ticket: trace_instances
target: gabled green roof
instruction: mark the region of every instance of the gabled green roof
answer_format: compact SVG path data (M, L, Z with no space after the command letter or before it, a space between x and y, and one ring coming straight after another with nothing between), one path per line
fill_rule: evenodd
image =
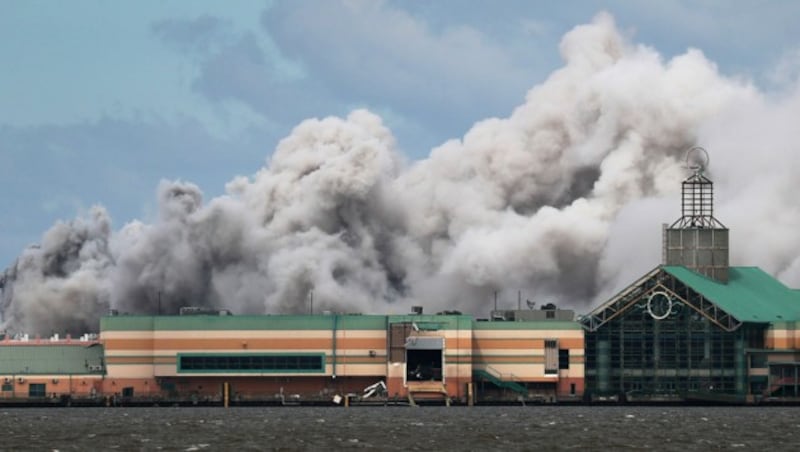
M663 269L740 321L761 323L768 322L800 320L800 291L789 288L757 267L729 267L729 280L727 284L721 283L681 266L662 266Z

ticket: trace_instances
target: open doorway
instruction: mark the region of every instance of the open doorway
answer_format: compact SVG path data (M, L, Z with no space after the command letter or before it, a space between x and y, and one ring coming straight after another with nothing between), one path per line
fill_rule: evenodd
M419 337L413 336L408 338L406 345L406 355L407 381L434 381L441 382L444 380L443 365L443 350L444 340L440 337Z

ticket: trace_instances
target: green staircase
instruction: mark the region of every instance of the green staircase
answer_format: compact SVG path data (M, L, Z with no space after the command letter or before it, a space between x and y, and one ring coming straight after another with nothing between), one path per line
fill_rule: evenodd
M500 374L487 368L486 370L482 369L473 369L473 378L480 379L490 382L500 388L507 388L519 394L527 397L528 391L526 387L512 380L504 380Z

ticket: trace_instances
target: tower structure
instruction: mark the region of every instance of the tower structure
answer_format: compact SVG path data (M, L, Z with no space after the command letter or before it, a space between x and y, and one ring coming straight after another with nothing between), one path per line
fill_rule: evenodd
M663 264L669 266L683 266L720 282L727 283L729 263L729 230L713 216L713 182L703 174L709 163L707 152L703 148L695 147L687 152L687 166L693 173L682 182L682 216L663 231L664 237Z

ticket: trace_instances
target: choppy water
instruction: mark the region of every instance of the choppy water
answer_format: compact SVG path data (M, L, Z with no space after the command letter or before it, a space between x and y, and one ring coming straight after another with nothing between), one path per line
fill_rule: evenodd
M624 449L685 450L800 450L800 408L654 407L515 406L511 407L350 407L313 408L283 407L255 408L93 408L3 409L0 413L0 450L174 450L181 451L214 450L332 450L354 449L399 450L620 450Z

